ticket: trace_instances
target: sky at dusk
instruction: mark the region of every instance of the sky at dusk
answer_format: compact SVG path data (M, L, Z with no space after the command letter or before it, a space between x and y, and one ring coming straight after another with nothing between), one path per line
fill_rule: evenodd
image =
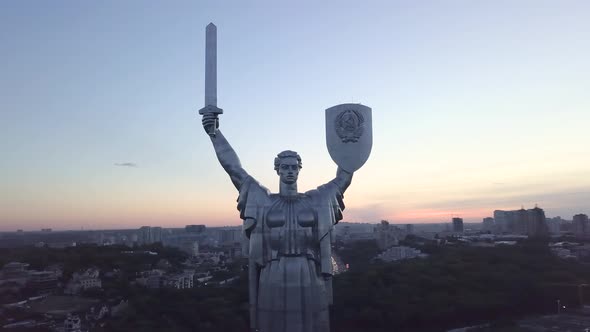
M590 213L590 2L586 1L318 1L0 1L0 231L54 229L81 229L135 228L143 225L181 227L186 224L239 225L235 188L217 161L209 139L202 129L198 110L203 106L205 26L212 21L218 26L218 106L225 110L220 117L221 129L238 154L246 171L274 192L278 191L278 178L273 169L273 158L284 149L298 150L303 159L298 190L305 191L332 180L337 170L326 149L324 109L342 103L361 103L373 109L373 149L370 159L356 174L345 196L344 222L377 222L383 218L395 223L447 222L453 214L473 223L492 215L494 209L544 208L548 217Z

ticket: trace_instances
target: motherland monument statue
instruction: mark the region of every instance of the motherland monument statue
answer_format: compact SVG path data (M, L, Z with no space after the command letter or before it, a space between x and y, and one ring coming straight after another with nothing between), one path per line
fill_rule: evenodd
M237 208L243 221L243 230L248 241L250 325L252 331L267 332L329 332L329 306L332 302L332 282L333 270L331 253L334 225L341 219L344 208L343 195L351 183L353 175L368 159L372 144L372 129L371 108L359 104L342 104L326 109L326 140L329 153L338 166L335 178L329 182L305 193L298 193L297 180L302 167L302 159L295 151L287 150L279 153L274 159L274 169L279 177L279 194L273 194L248 174L241 164L238 156L220 130L218 115L224 112L217 107L216 88L216 27L211 22L206 29L205 107L200 110L203 126L210 138L220 163L239 192Z

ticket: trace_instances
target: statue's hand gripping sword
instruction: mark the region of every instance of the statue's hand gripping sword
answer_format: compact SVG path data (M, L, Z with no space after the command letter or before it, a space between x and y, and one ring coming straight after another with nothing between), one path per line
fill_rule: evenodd
M209 136L215 137L218 118L218 114L222 114L223 110L217 107L217 75L216 71L217 67L216 55L217 51L217 31L216 27L212 22L206 26L206 42L205 73L205 106L199 110L199 114L203 115L208 114L214 114L216 121L215 125L211 126L208 131Z

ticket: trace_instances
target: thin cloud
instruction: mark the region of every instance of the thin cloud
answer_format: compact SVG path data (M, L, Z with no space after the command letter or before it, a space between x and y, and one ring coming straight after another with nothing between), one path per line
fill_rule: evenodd
M135 163L131 162L126 162L124 163L117 163L113 164L116 166L125 167L132 167L134 168L139 166Z

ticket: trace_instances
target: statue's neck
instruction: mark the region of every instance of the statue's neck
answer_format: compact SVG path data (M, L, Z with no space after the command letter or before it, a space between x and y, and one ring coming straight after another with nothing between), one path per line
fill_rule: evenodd
M298 193L297 188L297 183L289 184L285 184L287 183L280 182L279 194L282 196L297 196Z

